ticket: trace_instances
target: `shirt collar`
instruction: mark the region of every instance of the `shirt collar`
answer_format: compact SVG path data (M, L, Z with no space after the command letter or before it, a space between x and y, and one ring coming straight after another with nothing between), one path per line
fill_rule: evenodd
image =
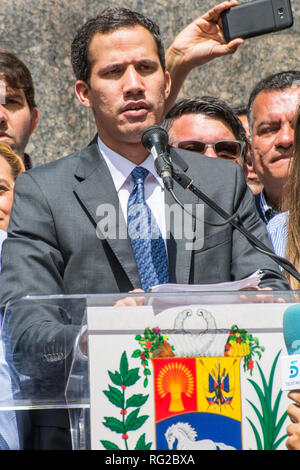
M279 211L276 210L271 207L266 201L264 191L263 189L260 194L259 201L261 212L264 219L265 223L268 223L275 215L279 214Z
M33 168L33 163L31 158L28 154L24 153L24 162L25 170L29 170L29 169Z
M124 184L133 170L137 166L129 160L114 151L105 145L98 135L98 143L99 149L108 167L115 185L116 191L118 192ZM162 179L158 176L155 168L153 156L149 154L145 161L140 165L148 170L151 175L158 183L162 188L164 187Z

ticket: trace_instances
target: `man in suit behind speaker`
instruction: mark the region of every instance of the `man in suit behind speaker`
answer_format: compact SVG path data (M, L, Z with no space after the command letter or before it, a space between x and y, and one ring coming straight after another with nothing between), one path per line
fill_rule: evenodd
M155 169L153 158L141 143L142 133L150 126L161 122L165 112L165 103L170 94L171 78L165 67L165 56L157 25L141 14L121 8L107 10L81 27L72 44L72 63L76 78L75 92L82 105L92 110L97 128L97 135L89 146L68 156L31 170L20 176L15 187L15 198L9 226L9 238L4 242L3 253L2 304L26 295L116 293L127 292L161 282L192 283L213 283L242 279L258 269L264 270L260 286L284 291L288 286L276 263L264 255L256 252L243 236L229 225L217 226L223 220L206 205L203 215L205 224L194 220L190 228L183 225L182 213L175 225L166 223L166 214L174 202ZM17 368L25 375L34 377L42 392L48 393L50 382L56 395L63 394L67 374L66 359L71 358L74 343L80 328L84 307L77 308L62 299L59 306L54 306L46 301L35 307L13 307L7 327L11 343L11 354ZM237 212L245 226L270 247L264 226L256 212L251 192L247 189L242 169L237 165L222 161L196 157L193 153L179 149L171 149L170 158L194 179L194 184L231 214ZM127 224L136 214L130 210L138 203L145 207L147 221L155 222L156 237L155 257L147 239L141 236L136 245L133 235L130 239ZM179 199L190 207L203 206L196 196L175 184L174 189ZM45 442L37 448L66 448L63 436L60 441L48 431L44 434ZM58 414L45 425L67 430L67 415ZM147 259L146 268L141 259Z

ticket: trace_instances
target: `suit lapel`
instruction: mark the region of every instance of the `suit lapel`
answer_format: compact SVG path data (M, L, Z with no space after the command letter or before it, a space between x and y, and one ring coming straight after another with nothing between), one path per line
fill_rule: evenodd
M114 184L107 166L99 150L97 142L92 142L92 144L84 149L77 168L75 174L77 182L74 189L74 193L97 230L97 237L106 240L129 279L134 289L140 287L140 282L134 257L129 239L127 235L127 226L122 212L119 208L119 199ZM101 224L101 216L105 217L105 220L109 222L110 229L106 234ZM109 213L109 218L106 217Z
M166 191L165 196L165 204L170 207L174 206L177 215L169 225L170 228L167 243L169 263L170 282L184 284L189 284L192 256L192 244L194 239L195 219L190 216L180 208L173 198L170 192ZM187 205L187 209L191 212L195 208L195 204L199 202L197 197L188 190L185 190L174 181L174 191L179 200L183 203ZM175 149L171 149L171 160L185 172L188 174L188 166ZM181 217L177 217L180 213ZM165 221L168 225L168 220Z
M96 140L94 140L82 153L75 175L77 182L74 189L74 193L91 220L98 232L98 236L104 233L99 223L101 208L119 208L119 200L108 168L101 154ZM191 245L195 228L195 220L190 218L183 210L176 207L182 217L179 222L175 216L175 223L166 221L169 230L167 244L169 262L170 282L189 284L192 254ZM121 210L115 214L114 230L111 237L104 236L131 283L134 289L141 287L136 264L127 232L125 220ZM175 182L174 189L177 197L191 209L193 204L197 203L198 199L190 192L182 188ZM173 161L180 165L182 169L188 173L188 166L173 149L171 155ZM170 208L178 206L170 193L166 190L165 197L165 204Z

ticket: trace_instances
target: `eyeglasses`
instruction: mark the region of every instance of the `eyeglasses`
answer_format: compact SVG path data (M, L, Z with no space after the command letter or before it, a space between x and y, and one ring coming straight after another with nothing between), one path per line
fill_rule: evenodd
M176 141L171 144L172 146L186 150L193 151L198 153L205 154L208 147L212 147L216 155L220 158L234 160L241 157L245 144L244 142L236 140L220 140L213 142L208 143L202 141L198 139L184 139Z

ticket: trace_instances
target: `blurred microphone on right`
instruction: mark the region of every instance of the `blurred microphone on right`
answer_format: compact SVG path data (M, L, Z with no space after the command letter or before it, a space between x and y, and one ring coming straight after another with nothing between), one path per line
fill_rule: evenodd
M300 354L300 304L297 304L290 306L285 310L283 318L283 327L284 339L287 350L289 355Z
M288 356L281 356L281 362L282 390L291 390L300 389L300 304L296 304L288 307L285 311L283 317L283 334Z

